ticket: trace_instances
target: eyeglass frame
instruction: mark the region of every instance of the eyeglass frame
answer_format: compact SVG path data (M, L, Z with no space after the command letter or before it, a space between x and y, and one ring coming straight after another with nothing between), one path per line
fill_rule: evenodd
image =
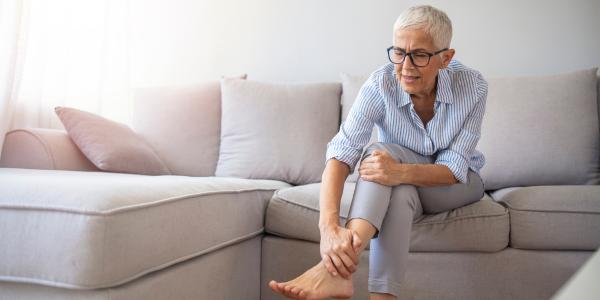
M405 61L407 56L409 56L412 64L417 67L425 67L429 65L431 57L443 52L449 50L449 48L444 48L440 50L430 53L425 51L419 50L419 54L424 54L428 55L428 60L426 64L422 66L417 65L414 61L413 54L416 51L404 52L403 50L404 53L402 61L398 63L392 61L390 54L390 50L395 49L393 48L400 49L402 48L391 46L387 49L388 60L394 64L403 64Z

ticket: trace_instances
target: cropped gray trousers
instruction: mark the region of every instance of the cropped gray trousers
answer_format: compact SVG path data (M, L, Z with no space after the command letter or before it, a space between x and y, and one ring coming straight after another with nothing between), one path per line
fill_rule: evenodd
M479 201L484 196L484 187L483 182L477 173L469 168L468 175L468 184L458 183L444 186L426 187L419 187L409 184L402 184L394 186L387 186L375 182L358 179L346 224L352 219L357 218L365 219L378 230L370 243L369 272L368 288L370 292L391 294L397 297L402 287L408 255L412 224L421 214L433 214L446 211ZM365 150L360 162L370 155L373 150L379 150L388 152L399 162L415 164L430 164L435 162L435 155L424 156L400 145L387 143L374 143Z

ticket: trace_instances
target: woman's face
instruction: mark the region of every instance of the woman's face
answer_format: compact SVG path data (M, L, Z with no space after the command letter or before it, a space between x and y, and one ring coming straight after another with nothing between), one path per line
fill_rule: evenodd
M439 55L435 55L431 57L427 66L422 67L418 67L414 65L408 56L407 56L402 64L395 64L395 68L398 80L402 86L403 90L412 95L419 97L436 96L433 94L435 86L438 70L446 67L454 54L453 48L443 52ZM394 35L394 47L401 48L406 52L421 51L432 53L442 49L436 48L430 35L421 29L402 29L396 31Z

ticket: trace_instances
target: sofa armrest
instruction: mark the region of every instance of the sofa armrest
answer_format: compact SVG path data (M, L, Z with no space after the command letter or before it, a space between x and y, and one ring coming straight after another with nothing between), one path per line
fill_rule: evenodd
M70 138L66 131L55 129L33 128L24 128L9 131L6 135L0 159L0 167L11 168L48 169L86 171L100 171L83 154Z

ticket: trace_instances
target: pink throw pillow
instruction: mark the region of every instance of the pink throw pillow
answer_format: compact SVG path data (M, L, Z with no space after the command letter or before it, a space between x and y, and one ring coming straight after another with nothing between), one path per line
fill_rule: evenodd
M167 175L172 174L148 143L141 138L131 129L127 125L109 120L95 114L68 107L55 107L55 111L64 126L70 137L82 152L95 166L104 171L150 175Z

